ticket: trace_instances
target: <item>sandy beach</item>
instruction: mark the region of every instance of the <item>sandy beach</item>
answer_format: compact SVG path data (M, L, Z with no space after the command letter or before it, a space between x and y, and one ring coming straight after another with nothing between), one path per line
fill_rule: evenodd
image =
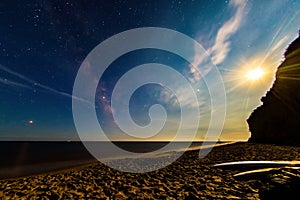
M246 160L300 160L300 147L293 147L246 143L237 143L215 148L203 159L198 159L198 151L195 150L187 152L175 162L167 167L156 171L142 174L127 173L118 171L110 168L101 163L96 163L70 169L25 177L2 180L0 182L0 196L4 199L17 198L28 199L33 199L37 197L44 197L44 199L93 199L97 198L108 199L184 199L259 199L262 192L272 187L272 178L277 177L277 186L281 184L282 179L278 178L278 174L269 177L271 181L266 182L259 179L249 180L243 181L234 179L233 175L241 171L236 170L227 170L212 168L212 164L235 161ZM288 183L290 177L283 177L285 183ZM283 183L282 187L287 186Z

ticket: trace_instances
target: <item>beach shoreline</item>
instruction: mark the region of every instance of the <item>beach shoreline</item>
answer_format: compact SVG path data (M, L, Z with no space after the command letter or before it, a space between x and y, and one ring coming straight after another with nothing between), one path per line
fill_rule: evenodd
M112 198L116 199L137 198L159 198L182 199L186 198L205 199L211 198L224 199L259 199L260 189L265 187L264 183L259 180L238 181L234 179L233 175L239 171L235 170L228 170L216 169L211 166L219 163L246 160L300 160L300 147L279 146L263 144L241 143L236 143L215 148L204 158L199 159L197 150L186 151L180 158L170 165L164 168L151 172L141 174L121 172L110 168L99 162L94 163L70 169L48 173L19 178L0 180L0 196L11 198L29 198L39 196L44 196L50 198Z
M86 150L81 142L76 142L73 149L75 155L70 158L66 155L71 155L70 151L71 151L70 145L74 145L73 144L60 142L51 144L43 142L40 143L45 144L51 147L55 147L56 144L59 144L58 150L60 148L62 149L57 152L44 151L41 148L40 151L37 155L35 154L26 153L27 158L20 159L18 153L15 153L9 156L9 161L4 161L8 156L6 155L2 155L4 158L0 164L0 180L7 179L15 179L35 175L45 174L49 173L53 173L67 170L98 162L96 158L95 158ZM186 149L179 148L168 151L158 154L149 154L149 158L162 157L178 153L182 153L186 151L198 150L232 144L232 142L225 142L213 144L212 142L208 142L208 145L204 146L198 142L196 142L197 145L194 144L190 147ZM3 144L11 146L15 149L19 146L20 150L28 149L28 145L29 146L33 144L30 142L15 142L22 144L18 146L14 144L16 143L9 144L1 142ZM125 159L132 159L129 157L108 157L104 162L124 160ZM32 143L38 147L33 147L32 151L35 150L39 150L40 145L36 142ZM121 142L124 147L124 143L128 148L129 144L134 147L136 144L131 145L131 142ZM12 157L16 157L16 160L20 160L22 161L14 162ZM64 145L69 145L66 149L60 147ZM142 151L141 147L134 150ZM161 146L162 146L162 143L157 143ZM51 158L47 161L46 158ZM151 142L146 144L152 144ZM6 164L10 162L10 165ZM26 148L22 147L26 146ZM54 153L56 153L56 157ZM5 148L9 149L8 147Z

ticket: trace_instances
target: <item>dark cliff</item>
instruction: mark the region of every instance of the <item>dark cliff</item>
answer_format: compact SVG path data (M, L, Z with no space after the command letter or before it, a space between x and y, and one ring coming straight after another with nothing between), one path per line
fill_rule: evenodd
M263 103L261 107L256 108L247 120L251 134L249 142L266 143L270 143L282 145L295 145L300 146L300 31L299 33L299 37L291 43L284 54L285 58L283 62L279 66L276 73L276 79L271 89L267 92L266 96L261 99Z

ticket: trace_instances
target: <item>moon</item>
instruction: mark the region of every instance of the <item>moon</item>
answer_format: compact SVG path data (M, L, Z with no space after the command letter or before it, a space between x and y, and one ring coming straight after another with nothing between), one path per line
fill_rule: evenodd
M260 68L257 68L249 70L246 74L247 79L251 81L256 81L262 79L265 73L266 72L262 69Z

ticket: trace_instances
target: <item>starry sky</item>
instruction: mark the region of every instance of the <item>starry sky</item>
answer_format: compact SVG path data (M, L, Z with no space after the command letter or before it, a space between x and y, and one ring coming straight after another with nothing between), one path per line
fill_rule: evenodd
M198 0L174 1L115 1L105 0L49 1L45 0L17 1L0 1L0 140L77 140L78 138L72 115L72 95L74 80L83 61L92 49L111 36L126 30L143 27L163 27L181 32L199 42L207 51L223 77L227 100L227 114L220 140L247 140L249 136L246 120L253 109L260 105L260 99L272 85L276 68L282 60L285 49L298 35L300 27L300 0L266 1L218 0L206 1ZM99 81L94 104L99 122L106 134L113 140L133 140L120 130L114 121L110 102L113 89L118 80L128 71L138 65L146 63L160 63L170 66L185 76L196 89L200 104L201 118L196 140L203 140L210 118L209 96L203 78L194 72L187 61L170 52L154 49L142 49L122 55L111 64ZM154 104L160 104L166 109L168 116L167 122L160 133L149 140L171 140L177 128L180 117L179 101L183 102L183 106L193 106L184 92L175 98L171 91L156 84L148 84L137 89L130 100L130 113L134 122L143 127L149 123L148 109ZM246 76L248 70L258 67L264 70L264 76L259 80L248 80ZM196 53L192 55L195 63L202 57ZM195 124L187 124L186 129L190 128Z

